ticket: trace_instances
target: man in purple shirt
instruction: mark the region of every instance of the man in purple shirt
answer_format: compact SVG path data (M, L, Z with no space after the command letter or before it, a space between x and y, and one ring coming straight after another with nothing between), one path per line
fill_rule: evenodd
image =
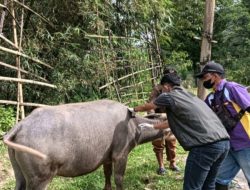
M216 113L216 108L223 106L227 111L222 112L225 116L226 112L230 114L230 116L236 120L236 124L232 128L228 128L228 132L230 136L230 142L231 148L228 155L222 164L219 170L216 181L216 190L227 190L229 185L241 168L248 182L250 188L250 113L249 115L250 107L250 96L248 93L247 88L239 84L234 82L230 82L224 79L224 68L219 64L211 61L206 64L201 72L196 76L202 80L203 80L203 86L208 89L213 89L213 91L207 96L205 101L211 109L213 109ZM218 111L217 114L219 116Z

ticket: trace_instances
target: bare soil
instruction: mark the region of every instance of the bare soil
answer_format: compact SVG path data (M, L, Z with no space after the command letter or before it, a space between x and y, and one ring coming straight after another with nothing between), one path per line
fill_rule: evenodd
M247 181L245 178L244 174L243 173L241 169L240 171L237 175L233 181L232 186L231 184L230 190L247 190L249 189Z
M3 162L7 160L8 160L8 156L7 154L2 156L4 157L0 159L0 189L3 189L4 186L10 178L14 178L14 173L10 165L10 163Z

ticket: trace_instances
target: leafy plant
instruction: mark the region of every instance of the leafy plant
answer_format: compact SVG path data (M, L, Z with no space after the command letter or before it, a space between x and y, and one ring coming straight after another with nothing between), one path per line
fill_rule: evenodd
M0 136L1 136L11 128L15 122L14 114L14 110L10 107L4 108L6 107L0 106Z

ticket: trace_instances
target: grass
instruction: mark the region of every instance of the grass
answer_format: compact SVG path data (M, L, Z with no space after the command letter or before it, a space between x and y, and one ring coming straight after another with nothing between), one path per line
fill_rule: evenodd
M141 145L135 148L129 155L126 171L124 179L124 189L129 190L178 190L182 189L183 179L183 174L186 154L180 146L177 147L177 165L181 168L181 172L175 172L168 170L164 176L160 176L156 174L157 164L156 160L152 147L151 143L146 143L148 144ZM99 169L91 173L91 174L74 178L69 178L55 177L50 185L49 184L48 190L99 190L103 189L104 185L104 176L102 168ZM9 160L7 156L7 150L5 146L0 141L0 155L1 159L0 162L3 168L0 168L0 172L11 168ZM9 190L14 189L15 183L14 177L6 175L4 184L0 189L5 190ZM169 164L165 162L166 168ZM114 182L112 187L115 187Z

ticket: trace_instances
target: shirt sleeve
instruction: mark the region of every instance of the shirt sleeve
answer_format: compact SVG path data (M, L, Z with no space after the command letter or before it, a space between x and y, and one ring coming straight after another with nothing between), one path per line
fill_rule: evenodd
M167 93L162 93L159 97L158 96L154 102L155 105L159 107L166 107L170 108L171 106L172 104L173 106L173 100L169 94Z
M232 101L233 101L237 104L244 110L250 106L250 96L247 90L244 86L238 85L232 85L230 89L229 89L231 97L232 97Z

